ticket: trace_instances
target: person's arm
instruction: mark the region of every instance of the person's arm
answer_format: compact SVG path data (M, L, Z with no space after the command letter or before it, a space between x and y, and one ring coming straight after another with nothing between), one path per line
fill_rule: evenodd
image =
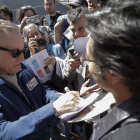
M72 58L69 52L69 51L68 49L66 60L65 58L66 63L65 61L65 66L63 70L64 77L68 82L72 82L75 78L77 73L76 71L77 67L78 69L80 65L80 61L77 61L73 59Z
M0 139L7 140L14 139L12 140L22 139L20 138L28 139L32 139L38 135L42 132L42 129L49 129L56 125L59 121L56 117L55 114L54 108L52 104L53 103L50 103L33 112L25 116L21 117L17 120L13 122L6 121L2 112L0 112ZM0 106L0 110L2 110L2 106Z
M43 25L43 21L44 17L43 15L40 19L40 23L38 24Z
M65 18L62 18L60 21L55 24L54 29L55 34L54 38L56 43L57 43L61 42L61 38L62 40L60 33L59 34L59 29L62 24L63 23Z

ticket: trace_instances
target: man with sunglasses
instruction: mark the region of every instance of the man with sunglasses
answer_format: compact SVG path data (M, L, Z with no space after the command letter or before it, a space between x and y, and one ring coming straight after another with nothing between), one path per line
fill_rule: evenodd
M13 23L9 21L0 20L0 128L1 132L0 135L0 139L8 140L11 139L21 139L30 140L28 139L37 140L50 140L50 134L49 129L56 125L59 121L58 117L62 114L66 112L77 110L77 109L74 105L75 101L74 98L78 96L78 92L69 92L69 94L63 95L59 94L54 91L52 91L47 87L44 84L39 77L35 75L28 65L20 61L24 61L23 53L24 49L23 40L18 27Z

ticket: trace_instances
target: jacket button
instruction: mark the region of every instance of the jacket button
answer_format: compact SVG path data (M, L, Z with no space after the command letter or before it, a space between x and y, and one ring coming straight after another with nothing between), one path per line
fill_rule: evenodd
M52 126L51 122L50 124L49 122L49 126Z

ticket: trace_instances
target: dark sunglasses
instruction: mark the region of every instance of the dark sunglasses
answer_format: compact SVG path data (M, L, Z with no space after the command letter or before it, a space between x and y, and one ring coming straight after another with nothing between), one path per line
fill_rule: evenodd
M26 48L21 49L23 50L16 49L18 50L11 50L1 47L0 46L0 50L2 50L7 51L12 53L12 57L15 58L16 58L23 52L25 52Z

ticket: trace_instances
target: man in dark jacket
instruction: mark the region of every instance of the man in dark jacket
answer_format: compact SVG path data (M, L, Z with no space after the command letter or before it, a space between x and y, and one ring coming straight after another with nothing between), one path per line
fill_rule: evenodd
M9 140L14 139L12 140L20 139L31 140L29 139L36 140L50 140L49 129L54 127L59 121L58 117L62 114L70 111L75 108L73 98L79 94L76 92L71 92L65 95L62 95L50 90L48 86L47 88L39 77L35 75L28 65L20 61L24 61L23 53L24 49L23 40L18 27L13 23L9 21L0 20L0 139L5 140Z
M116 101L116 104L111 106L112 111L107 115L101 119L99 123L93 126L93 132L90 140L139 140L140 138L139 128L140 128L140 73L140 13L140 0L131 1L125 0L121 1L117 0L109 3L108 7L103 7L100 11L96 11L90 14L86 15L88 23L87 29L90 34L86 49L86 58L82 61L86 61L89 67L89 70L92 75L94 79L99 85L103 89L107 91L112 93Z

